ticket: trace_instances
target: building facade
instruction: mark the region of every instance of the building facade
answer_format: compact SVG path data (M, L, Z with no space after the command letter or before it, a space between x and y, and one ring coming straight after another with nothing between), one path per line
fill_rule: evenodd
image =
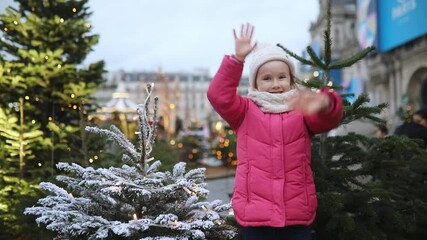
M180 73L167 73L160 71L130 72L120 71L110 72L105 75L106 81L100 89L94 95L101 107L111 100L113 94L117 92L117 88L120 87L120 91L128 94L130 100L138 104L144 103L146 96L145 88L146 84L154 83L153 96L159 96L159 113L163 119L165 128L171 136L178 135L178 131L184 131L196 128L202 128L208 126L213 127L217 121L223 121L216 112L212 108L206 96L206 93L212 78L206 70L196 70L190 73L178 72ZM244 77L238 91L245 95L248 88L248 79ZM125 88L123 92L123 85Z
M419 0L332 0L332 26L331 33L333 41L332 51L334 60L338 60L352 55L363 48L373 45L377 48L376 52L363 59L350 67L331 73L335 82L343 86L344 91L359 94L365 91L370 96L372 105L386 102L390 106L379 116L388 122L389 127L393 130L402 120L398 113L402 108L410 112L427 106L427 23L427 2ZM311 46L321 54L323 47L323 31L326 26L326 20L327 0L319 0L320 9L318 19L310 26L311 40ZM408 104L402 100L406 98L410 100ZM306 68L302 69L306 72L311 72Z

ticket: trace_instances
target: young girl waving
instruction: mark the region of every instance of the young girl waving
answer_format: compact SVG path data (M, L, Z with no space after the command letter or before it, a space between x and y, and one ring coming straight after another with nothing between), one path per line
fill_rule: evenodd
M235 54L224 57L221 65L209 87L207 95L213 107L224 120L235 130L237 138L237 152L238 162L235 179L235 185L232 203L236 220L243 228L244 240L312 240L310 225L316 216L317 201L311 166L311 137L315 134L326 132L338 126L343 116L342 100L337 93L326 88L317 93L297 88L294 81L295 67L282 49L272 45L252 43L254 28L251 24L242 25L239 35L234 29L235 45ZM250 84L249 94L245 97L238 95L237 90L241 77L245 59L252 52L252 61L249 67L250 74L249 78Z

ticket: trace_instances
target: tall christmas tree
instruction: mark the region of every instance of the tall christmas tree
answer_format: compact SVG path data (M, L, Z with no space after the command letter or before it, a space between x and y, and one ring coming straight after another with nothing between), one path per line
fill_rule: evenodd
M315 177L316 186L319 203L316 219L313 226L316 233L316 239L341 240L380 239L427 239L427 233L425 229L427 222L427 195L425 190L427 181L427 153L417 145L414 141L404 137L391 136L384 138L370 138L354 133L342 136L329 136L325 134L313 138L312 145L312 166ZM347 67L366 57L375 48L369 47L348 58L333 62L331 60L332 51L331 30L331 2L328 0L327 26L324 32L324 50L322 56L318 56L310 46L306 49L311 59L306 59L281 46L286 52L304 64L310 65L321 73L319 77L299 83L309 88L317 89L325 87L341 89L330 80L329 70ZM368 119L378 123L382 121L375 116L383 110L387 105L367 106L370 100L366 94L359 95L353 103L347 101L348 94L342 96L345 108L345 112L342 124L347 124L358 119Z
M91 26L88 20L90 13L87 6L87 0L72 0L68 1L46 0L42 1L34 0L15 0L18 4L17 8L8 7L5 14L0 15L0 81L2 87L0 108L9 109L11 104L19 104L22 108L22 112L10 112L23 119L18 120L26 125L37 124L43 133L42 137L50 139L51 145L45 147L41 145L33 151L37 161L26 161L25 168L28 176L32 169L44 169L49 172L57 159L74 161L78 159L86 163L91 154L87 148L89 141L82 126L87 125L87 116L96 107L88 97L101 82L104 65L102 61L91 64L87 66L82 66L83 61L98 41L98 35L90 34ZM95 150L95 147L89 149Z
M36 221L40 224L45 224L47 229L56 232L61 239L171 239L233 239L236 230L224 222L231 204L222 204L220 200L209 202L201 201L208 193L204 179L204 169L195 169L185 172L185 163L181 162L175 165L172 172L161 172L157 170L161 162L148 163L155 158L150 156L154 144L157 122L157 98L154 99L154 110L151 116L149 106L152 87L148 84L147 89L148 95L144 104L139 106L137 110L139 117L139 143L136 148L119 129L113 126L110 130L100 129L96 127L86 127L88 131L108 137L113 140L122 148L124 153L122 157L124 164L120 169L112 167L108 169L103 168L95 169L91 167L84 168L77 164L60 163L56 166L69 174L56 177L63 187L47 182L40 183L42 188L54 194L38 201L41 206L26 208L26 214L34 214L39 216Z
M216 159L221 160L225 166L236 166L237 164L236 145L236 136L234 132L231 128L232 127L225 127L224 131L219 132L218 137L214 140L212 149L212 153L215 155Z
M92 29L88 19L90 15L87 6L88 1L28 0L15 0L15 7L8 7L0 17L0 87L0 164L0 239L50 238L39 230L35 232L34 216L23 216L24 208L35 203L42 194L38 186L40 180L54 175L54 163L60 159L64 161L86 161L97 152L99 141L91 141L82 127L87 125L87 116L95 108L88 97L96 88L102 79L103 61L84 66L82 64L86 56L98 40L98 36L90 33Z

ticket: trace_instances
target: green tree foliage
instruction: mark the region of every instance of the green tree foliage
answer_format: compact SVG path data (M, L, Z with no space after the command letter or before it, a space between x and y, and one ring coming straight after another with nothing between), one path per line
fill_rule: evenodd
M319 156L320 138L315 138L313 142L313 155L312 164L318 193L319 205L315 227L318 239L423 239L427 236L424 229L427 213L425 188L427 172L426 162L427 158L427 153L414 141L405 137L390 136L385 138L369 138L353 133L345 136L328 137L326 147L326 161L322 163Z
M4 100L0 104L0 108L7 108L9 103L17 102L20 97L26 97L25 122L34 121L39 125L45 136L53 139L53 151L47 151L40 153L40 158L49 161L67 160L71 161L77 158L83 162L87 162L89 156L86 135L81 130L86 123L87 115L95 109L90 95L102 81L102 76L104 65L102 61L84 66L82 64L87 55L98 41L99 36L91 33L91 26L88 20L90 13L87 7L87 0L79 1L65 1L47 0L43 1L29 0L17 0L18 8L8 7L5 14L0 15L0 29L2 33L0 40L0 82L3 88L0 97ZM86 149L81 150L84 145Z
M187 135L178 140L178 144L181 150L180 159L182 161L193 163L202 158L203 153L204 149L202 149L202 138L201 136L193 135Z
M46 236L46 231L36 231L33 224L34 218L22 214L26 206L35 204L38 198L44 196L37 185L25 180L28 174L35 176L42 177L45 172L44 167L35 157L34 152L41 146L50 144L50 139L42 138L43 132L38 130L39 126L31 124L26 125L20 124L19 119L12 114L0 108L0 230L0 239L24 239L29 237Z
M98 41L98 35L92 34L89 19L90 13L87 7L87 0L42 0L15 0L17 7L9 7L0 15L0 99L0 166L1 171L0 178L0 219L1 239L34 239L43 234L43 230L39 230L40 235L33 232L36 228L32 218L21 216L24 208L35 203L43 194L36 186L39 181L53 175L53 165L59 161L81 161L82 165L87 164L90 158L98 155L104 141L100 141L94 136L90 136L83 130L84 126L93 124L88 121L88 115L97 109L90 96L101 82L105 64L101 61L83 66L83 61Z
M180 160L180 155L182 154L183 150L176 147L172 146L166 142L162 142L158 141L160 142L156 142L153 146L152 156L156 156L156 159L161 159L163 164L159 167L159 171L172 171L175 164L176 165Z
M1 149L3 158L2 159L1 165L3 169L8 169L8 175L13 175L18 176L22 179L26 177L27 169L27 163L29 166L30 171L35 171L39 174L43 174L36 169L42 167L41 163L37 161L35 154L38 148L51 145L50 138L43 138L43 132L39 130L39 126L36 124L24 124L16 117L0 108L0 138L4 144Z
M26 207L34 205L40 197L46 196L44 194L38 186L16 177L10 176L8 172L0 169L0 194L0 239L52 239L53 235L46 230L38 228L36 224L29 224L35 221L35 217L23 214Z

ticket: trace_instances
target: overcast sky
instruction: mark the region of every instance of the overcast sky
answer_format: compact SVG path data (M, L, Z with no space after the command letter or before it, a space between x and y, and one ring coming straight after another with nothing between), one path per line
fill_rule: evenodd
M198 68L204 68L209 70L211 75L215 73L224 54L233 53L234 49L233 28L240 29L240 24L249 22L256 26L254 38L259 42L280 43L295 52L300 53L309 43L310 38L309 31L310 23L316 19L319 11L318 0L198 0L89 0L89 6L93 14L90 20L93 27L92 32L100 35L100 41L84 63L88 63L100 60L105 60L107 70L147 71L156 70L160 68L164 71L174 72L181 71L190 72ZM0 7L4 8L5 4L12 0L0 0Z

